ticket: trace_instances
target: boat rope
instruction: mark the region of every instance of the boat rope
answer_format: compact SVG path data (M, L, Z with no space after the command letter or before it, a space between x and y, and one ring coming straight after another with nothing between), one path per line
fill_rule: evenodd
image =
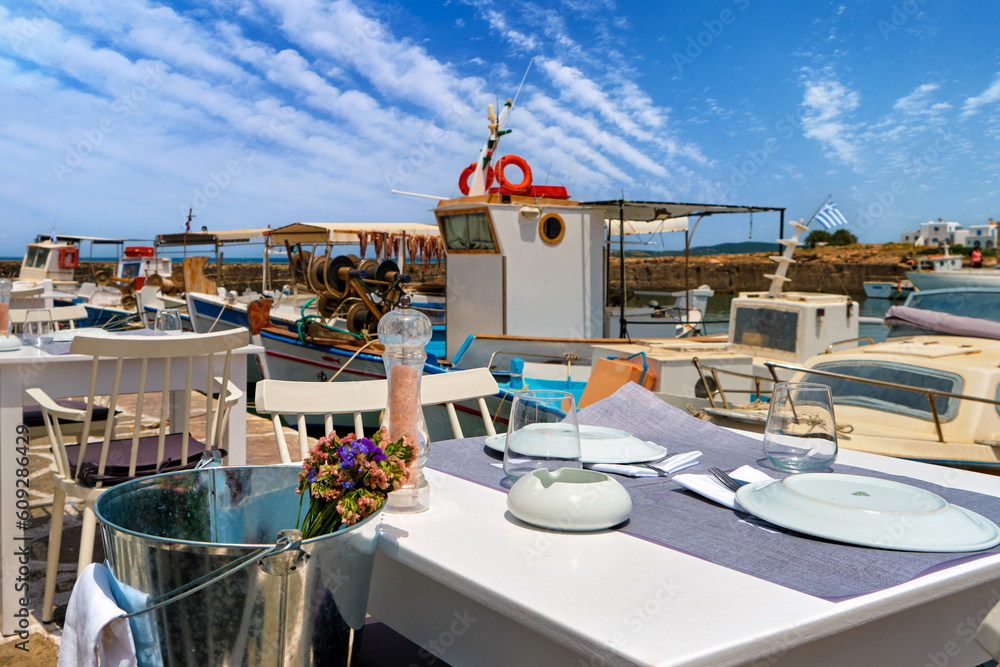
M365 349L376 342L377 342L377 339L372 339L363 346L356 351L337 371L327 382L331 382L336 379L343 370Z
M220 319L227 305L223 304L220 309L219 313L206 333L211 333L216 325Z

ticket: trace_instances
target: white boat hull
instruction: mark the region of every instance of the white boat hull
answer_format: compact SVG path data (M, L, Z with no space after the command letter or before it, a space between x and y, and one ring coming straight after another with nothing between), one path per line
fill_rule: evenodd
M910 272L906 275L918 290L926 290L952 288L1000 287L1000 270L992 269L965 269L956 271L916 272Z

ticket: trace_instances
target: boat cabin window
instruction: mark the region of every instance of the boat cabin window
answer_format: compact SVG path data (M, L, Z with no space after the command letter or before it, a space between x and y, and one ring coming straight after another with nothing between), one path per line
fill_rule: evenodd
M438 214L439 227L447 248L448 252L469 252L494 253L498 252L496 240L490 217L486 209L464 210Z
M807 374L802 380L830 385L835 405L853 405L933 421L933 415L926 394L894 387L886 387L812 374ZM832 362L815 364L814 368L818 370L896 384L917 389L927 389L958 394L962 392L963 380L960 375L940 370L891 362L850 360L843 362ZM937 397L934 402L941 422L949 421L957 415L960 399Z
M782 310L767 308L741 306L736 309L734 321L734 336L733 340L735 344L767 349L771 349L794 353L796 349L799 315L798 311Z
M539 232L541 237L544 242L550 245L558 244L564 237L566 229L565 223L561 216L553 212L542 217L539 223Z
M45 268L50 250L49 248L29 245L24 265L28 268Z

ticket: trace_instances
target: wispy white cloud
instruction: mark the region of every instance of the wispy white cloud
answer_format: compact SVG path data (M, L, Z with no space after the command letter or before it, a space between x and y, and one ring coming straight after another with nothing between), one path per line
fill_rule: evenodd
M860 105L860 95L856 91L852 91L831 76L825 75L817 79L805 79L805 91L802 103L804 114L802 124L805 137L819 141L826 149L829 155L850 166L857 166L859 161L859 148L855 142L856 128L846 120Z
M998 73L991 84L980 94L966 99L963 105L962 117L969 117L976 114L984 107L996 104L1000 99L1000 73Z

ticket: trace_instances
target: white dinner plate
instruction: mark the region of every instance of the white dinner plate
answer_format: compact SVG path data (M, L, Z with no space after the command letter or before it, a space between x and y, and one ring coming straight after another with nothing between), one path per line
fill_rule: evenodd
M755 482L741 488L736 493L737 502L749 512L776 525L809 535L850 544L896 550L934 552L961 552L984 550L1000 544L1000 530L995 523L975 513L955 505L928 491L897 482L875 478L834 473L795 474L780 481Z
M92 334L96 332L103 332L104 330L98 327L84 327L80 328L64 329L59 331L41 335L41 342L44 344L51 343L68 342L72 341L75 336L79 334Z
M597 426L580 425L582 463L642 463L657 460L667 455L667 449L654 443L641 440L625 431ZM486 446L500 453L505 451L506 434L498 434L486 438Z

